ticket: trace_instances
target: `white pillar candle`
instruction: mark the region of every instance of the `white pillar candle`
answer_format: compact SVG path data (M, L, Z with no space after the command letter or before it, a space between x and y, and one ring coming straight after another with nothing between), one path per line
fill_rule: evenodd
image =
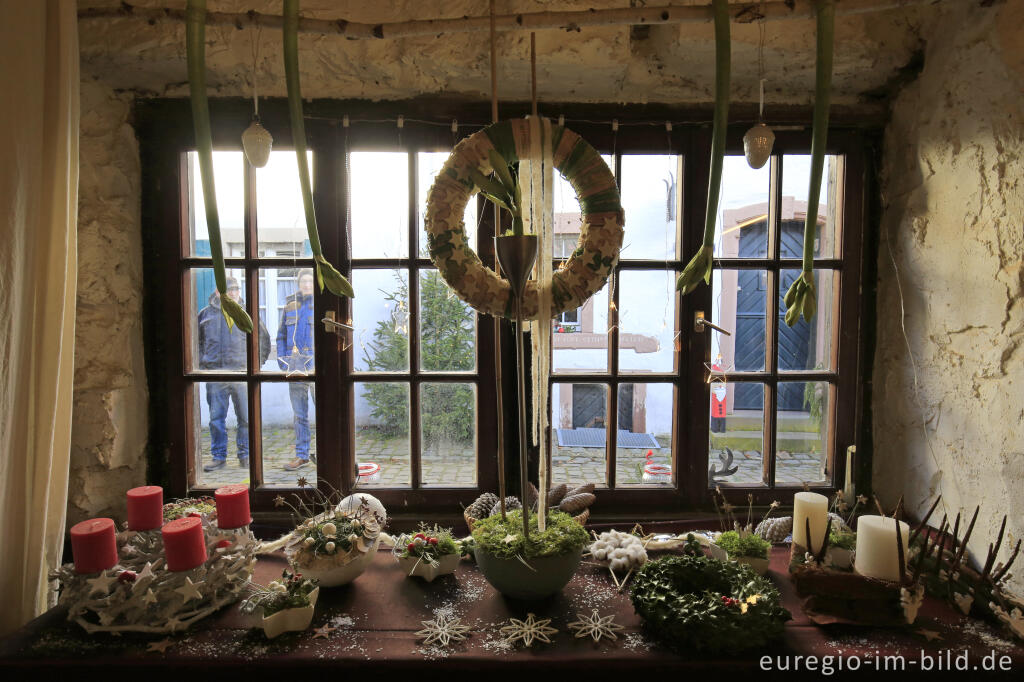
M824 495L810 492L797 492L794 497L793 529L792 534L793 542L814 553L820 550L824 538L828 517L828 499ZM810 542L806 536L807 520L810 524L811 537Z
M896 523L899 523L905 562L908 556L909 527L907 523L886 517L865 515L858 518L857 527L855 570L862 575L898 582L901 578L899 574Z

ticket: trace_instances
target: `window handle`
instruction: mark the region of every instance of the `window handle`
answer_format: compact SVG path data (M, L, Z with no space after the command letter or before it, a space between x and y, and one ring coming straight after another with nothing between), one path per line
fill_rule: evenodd
M695 331L700 332L705 332L705 327L709 327L727 336L731 336L731 332L728 331L721 327L716 325L705 319L705 312L699 310L695 312L695 321L694 323Z
M334 311L326 311L325 316L321 321L324 325L326 332L333 332L341 336L344 334L341 330L353 330L352 326L339 322L335 318L336 316Z

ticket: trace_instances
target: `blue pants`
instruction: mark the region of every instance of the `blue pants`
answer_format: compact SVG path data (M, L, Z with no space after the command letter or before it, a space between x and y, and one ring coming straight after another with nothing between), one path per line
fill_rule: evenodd
M211 452L214 460L225 460L227 452L227 431L225 423L229 402L233 402L234 410L237 421L236 441L239 459L248 458L248 432L247 389L245 383L228 383L212 382L207 385L207 400L210 411Z
M310 447L311 435L309 423L309 398L316 399L312 383L298 382L288 383L289 389L289 394L293 411L293 422L295 437L295 455L297 459L308 460L310 455Z

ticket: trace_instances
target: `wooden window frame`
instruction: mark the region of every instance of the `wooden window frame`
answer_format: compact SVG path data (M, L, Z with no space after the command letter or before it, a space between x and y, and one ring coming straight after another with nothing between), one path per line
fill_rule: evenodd
M183 366L186 328L182 299L188 267L210 264L206 259L182 258L182 215L187 221L188 199L179 193L184 152L193 145L188 100L137 100L135 109L142 167L146 356L151 401L149 480L166 485L173 496L202 492L190 487L194 458L189 456L189 413L180 402L190 381L239 380L239 375L189 377ZM710 391L703 379L712 348L707 334L692 333L694 310L711 311L711 287L701 287L687 297L676 295L676 328L682 331L672 373L618 374L617 325L612 319L607 373L552 374L552 382L609 384L609 415L616 415L619 383L671 383L675 388L672 453L675 487L603 489L593 518L663 518L710 506L707 478ZM327 101L306 104L307 134L315 158L315 198L325 253L347 274L354 267L341 229L346 211L344 192L328 189L346 187L343 116L350 116L354 149L399 150L410 152L410 192L415 192L415 152L447 148L481 126L461 124L457 134L450 132L451 121L489 121L487 104L442 98L423 98L403 102ZM867 222L871 132L864 132L864 122L834 116L826 153L844 156L845 175L841 258L816 260L816 266L837 268L841 274L835 372L784 372L744 373L742 377L774 386L781 380L827 381L838 389L842 406L830 399L832 436L828 483L810 489L829 494L843 481L845 447L860 444L864 408L860 383L866 350L861 330L864 239L870 232ZM701 245L711 134L705 111L666 107L640 108L633 121L618 107L566 104L547 108L565 114L568 124L602 153L613 153L618 178L622 154L681 154L678 252L667 266L678 273ZM354 373L352 349L342 352L319 330L314 358L318 377L336 377L343 390L317 392L318 480L349 492L355 480L354 427L353 382L392 380L409 382L412 408L421 382L470 381L465 374L414 372L419 355L411 333L409 374ZM477 488L416 487L419 477L418 423L410 410L412 488L367 489L391 509L451 521L480 491L496 489L496 415L492 409L494 340L491 319L477 315ZM251 105L241 98L211 101L215 148L235 149ZM247 270L246 305L257 314L258 267L276 264L272 258L256 259L255 224L248 207L255 180L246 166L246 258L228 260L228 265ZM409 272L410 302L418 299L418 270L432 267L429 259L417 258L416 193L410 194L409 258L359 260L356 267L403 267ZM775 154L808 154L810 145L809 112L802 107L784 111L781 119L804 125L800 130L777 130ZM723 486L726 496L740 504L752 493L756 504L790 503L799 486ZM274 133L277 150L291 146L285 101L271 99L260 106L263 122ZM715 259L715 266L766 269L772 281L780 268L800 267L800 259L768 259ZM247 373L251 439L260 437L256 409L260 382L306 379ZM269 518L274 515L273 497L298 489L253 487L253 513ZM340 320L352 319L349 300L315 293L316 319L332 309ZM618 305L618 275L624 270L665 270L666 261L627 260L616 266L609 298ZM482 211L477 251L485 264L493 264L491 210ZM765 402L766 464L774 470L775 409ZM510 324L502 332L503 377L512 377ZM730 127L726 153L741 153L745 124ZM516 453L514 420L506 422L506 453ZM614 483L614 438L606 439L609 480ZM506 457L509 491L517 490L514 457ZM676 122L670 132L648 121L662 118ZM769 296L767 315L777 320L777 297ZM509 105L507 116L523 115L529 105ZM251 457L252 480L260 481L259 458ZM430 126L411 118L416 111L429 112ZM400 114L406 115L406 127L399 132L393 121ZM312 259L287 259L281 265L312 264ZM505 386L505 410L509 420L511 391ZM768 362L775 362L775 339L770 339ZM251 339L248 351L251 368L257 342ZM861 457L856 469L869 470L870 460ZM614 119L621 123L616 133L604 122ZM410 329L418 329L418 320L410 317Z

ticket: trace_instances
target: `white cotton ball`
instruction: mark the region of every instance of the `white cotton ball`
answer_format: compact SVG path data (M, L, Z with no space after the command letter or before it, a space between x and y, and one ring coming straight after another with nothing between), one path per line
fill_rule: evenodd
M607 558L608 550L605 548L599 548L592 551L594 558L599 561L603 561Z

